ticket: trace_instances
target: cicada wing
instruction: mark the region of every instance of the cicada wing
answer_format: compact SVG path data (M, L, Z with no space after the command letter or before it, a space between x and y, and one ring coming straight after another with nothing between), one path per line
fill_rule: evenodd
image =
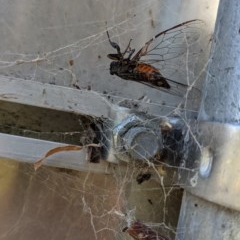
M166 79L168 82L170 86L170 89L168 89L168 93L170 93L170 94L183 97L187 99L199 99L200 101L201 94L201 90L191 85L187 85L174 81L170 79Z
M191 84L193 78L197 75L195 68L198 63L198 60L202 52L200 41L204 22L200 20L191 20L193 21L188 21L166 30L156 35L155 37L148 41L148 47L146 52L137 56L140 57L140 61L147 64L151 65L157 68L165 78L170 79L178 80L183 81L181 80L187 79L186 84Z
M147 86L172 95L174 96L181 97L181 98L186 97L189 99L196 99L200 98L201 94L200 90L194 87L190 86L184 84L161 76L161 78L154 80L151 82L147 81L149 80L144 80L138 77L140 76L130 72L128 73L122 73L118 76L124 79L130 81L137 82ZM161 82L164 83L168 83L166 84L160 84ZM165 86L167 87L162 87Z
M154 85L154 83L150 83L143 81L137 81L140 83L152 88L159 90L168 94L182 98L191 99L200 99L201 95L201 91L198 89L192 86L190 86L168 79L165 78L165 80L169 83L170 87L171 88L165 88Z
M193 20L187 21L161 32L149 40L135 55L132 60L137 61L141 60L149 64L158 63L174 59L178 57L187 52L188 48L198 42L199 38L200 38L204 23L203 21L197 19Z

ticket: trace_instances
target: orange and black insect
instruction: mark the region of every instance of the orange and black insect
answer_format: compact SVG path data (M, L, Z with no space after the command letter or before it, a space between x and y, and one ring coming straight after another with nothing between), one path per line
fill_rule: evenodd
M117 50L117 54L108 54L108 58L113 60L110 65L110 75L116 75L123 79L138 82L153 88L155 88L180 96L184 95L188 89L188 85L169 79L162 75L162 68L158 65L166 65L166 61L173 59L183 54L191 41L196 41L199 35L196 36L196 29L200 30L195 26L202 21L194 19L196 20L187 21L159 33L151 39L133 56L135 49L131 49L130 45L132 40L130 40L125 50L122 53L119 45L111 40L107 30L107 34L109 42L113 48ZM125 57L126 53L128 56Z
M170 240L169 238L162 235L158 233L148 226L143 223L140 220L136 220L136 221L132 223L130 227L125 227L122 231L126 233L136 240Z

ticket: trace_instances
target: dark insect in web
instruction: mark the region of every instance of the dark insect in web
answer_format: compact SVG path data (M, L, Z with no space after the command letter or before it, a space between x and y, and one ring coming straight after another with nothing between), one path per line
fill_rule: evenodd
M132 38L123 52L122 53L119 45L111 40L108 31L107 32L108 39L111 46L116 49L117 53L107 55L112 61L110 65L110 75L116 75L123 79L137 82L149 86L147 87L155 88L168 93L181 97L185 95L188 89L193 91L194 98L198 97L200 94L199 90L182 83L163 76L161 66L165 62L178 57L187 52L187 47L197 41L199 37L199 32L200 30L197 26L203 21L195 19L195 20L186 21L173 27L159 33L145 43L145 44L134 56L135 50L130 48Z
M148 226L139 220L135 220L129 227L125 227L122 231L126 233L134 239L137 240L170 240L169 238L158 233Z
M151 173L147 172L145 173L139 173L137 176L136 180L138 184L142 184L144 181L148 181L151 177Z

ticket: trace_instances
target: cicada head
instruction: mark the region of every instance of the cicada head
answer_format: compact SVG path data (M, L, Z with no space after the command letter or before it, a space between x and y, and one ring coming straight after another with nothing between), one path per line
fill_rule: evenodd
M121 68L121 62L119 61L113 61L112 63L111 61L110 68L110 74L113 75L118 73L120 68Z

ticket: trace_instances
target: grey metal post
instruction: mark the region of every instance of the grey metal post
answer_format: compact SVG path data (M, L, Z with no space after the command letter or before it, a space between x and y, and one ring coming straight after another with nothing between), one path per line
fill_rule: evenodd
M240 219L240 195L239 191L240 177L240 152L239 148L240 144L240 129L239 125L240 119L240 0L221 0L220 2L212 46L211 56L207 71L207 76L205 86L203 90L204 94L199 115L198 139L202 148L200 149L201 155L199 159L195 159L199 164L199 170L195 177L195 186L188 187L184 195L178 226L177 239L180 240L186 239L190 240L217 239L240 239L240 233L239 229ZM206 165L210 158L212 162L209 166L210 171L204 176L204 169L207 169ZM209 148L207 156L202 154Z
M200 120L214 121L232 123L240 123L240 2L237 0L221 0L219 7L217 20L215 28L215 33L213 39L211 57L207 72L207 77L204 90L203 88L204 95L199 116Z

